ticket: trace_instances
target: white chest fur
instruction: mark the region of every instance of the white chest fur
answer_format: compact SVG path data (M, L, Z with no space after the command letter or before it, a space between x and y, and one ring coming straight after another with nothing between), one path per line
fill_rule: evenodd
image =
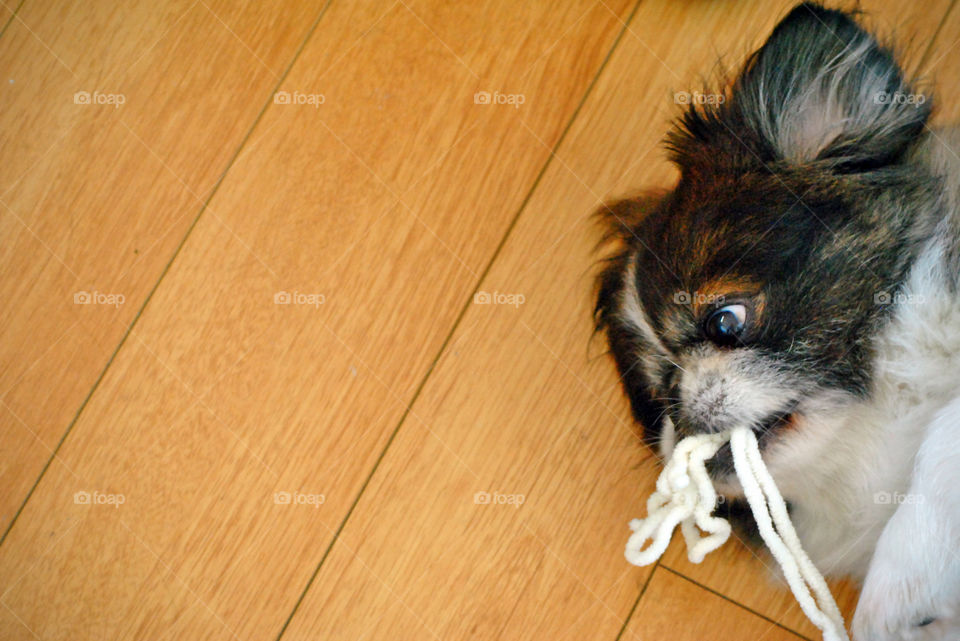
M909 493L914 457L923 442L932 416L960 394L960 302L945 283L943 252L937 241L932 241L917 262L902 293L888 293L894 306L892 319L875 343L876 365L873 392L868 400L830 411L830 399L824 399L824 410L813 414L796 433L774 445L768 454L769 464L785 497L792 503L794 523L812 559L824 573L862 578L884 525L903 502L925 500Z

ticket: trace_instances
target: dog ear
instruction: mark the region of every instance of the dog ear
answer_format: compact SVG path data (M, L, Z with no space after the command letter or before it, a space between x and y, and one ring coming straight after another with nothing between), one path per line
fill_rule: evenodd
M798 5L778 24L765 44L748 59L738 77L720 94L706 104L693 103L679 118L676 129L668 135L667 143L675 163L688 172L721 158L725 167L735 170L780 162L803 165L813 162L840 172L862 172L895 163L923 130L932 108L930 98L914 89L890 51L853 20L853 14L825 8L812 2Z
M622 280L628 258L639 241L636 230L667 197L667 191L659 189L647 189L630 197L604 203L592 215L602 228L602 236L593 250L601 255L599 262L600 270L595 281L596 303L594 311L595 331L605 330L616 311L618 298L623 285Z
M776 27L766 43L751 57L734 83L728 108L732 117L762 141L775 158L799 164L822 160L840 170L860 171L883 166L895 161L921 132L933 107L926 95L916 92L905 78L892 53L859 25L850 14L806 2L792 10Z
M594 311L595 333L605 333L610 352L614 357L622 385L628 397L634 418L643 428L642 435L646 443L655 449L662 432L664 411L662 404L654 399L655 394L639 361L637 354L642 338L624 322L620 315L621 297L628 273L627 264L641 243L636 231L667 196L665 191L647 190L633 197L603 204L594 214L604 229L604 234L596 249L606 255L600 261L601 269L596 278L596 302Z

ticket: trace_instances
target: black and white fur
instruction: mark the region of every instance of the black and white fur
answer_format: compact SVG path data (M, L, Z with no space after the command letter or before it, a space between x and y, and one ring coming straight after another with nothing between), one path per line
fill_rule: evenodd
M960 132L929 130L930 99L912 86L890 52L846 13L805 3L791 11L724 93L725 100L688 108L667 140L682 177L671 191L620 201L602 209L613 249L598 282L597 327L605 331L636 418L664 457L682 436L747 423L757 431L765 460L787 501L804 546L821 571L864 581L853 627L857 641L960 640L960 157ZM739 491L727 451L721 451L711 471L721 490L735 500ZM736 334L717 334L720 322L734 323Z

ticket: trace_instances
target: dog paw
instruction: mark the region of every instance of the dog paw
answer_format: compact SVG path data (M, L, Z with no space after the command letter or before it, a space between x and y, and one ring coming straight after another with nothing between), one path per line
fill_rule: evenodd
M943 635L952 613L946 604L937 602L936 595L930 593L929 584L925 579L897 562L882 562L878 564L875 559L863 588L853 621L852 629L855 641L929 641L952 638Z
M960 639L960 594L958 590L960 567L954 552L932 525L932 519L927 521L927 527L918 527L923 522L916 514L904 514L905 510L891 518L879 540L866 577L852 625L854 640L859 641L941 641Z

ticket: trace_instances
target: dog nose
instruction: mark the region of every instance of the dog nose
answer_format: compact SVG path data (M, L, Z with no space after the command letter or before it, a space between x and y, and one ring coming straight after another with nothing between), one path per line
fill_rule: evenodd
M700 413L707 416L716 416L722 413L727 401L727 394L718 376L712 376L709 380L705 381L697 395L697 403Z
M685 395L679 385L672 394L677 400L676 414L673 418L678 430L688 435L720 432L731 428L728 410L729 401L727 389L721 376L715 373L705 373L694 389Z

